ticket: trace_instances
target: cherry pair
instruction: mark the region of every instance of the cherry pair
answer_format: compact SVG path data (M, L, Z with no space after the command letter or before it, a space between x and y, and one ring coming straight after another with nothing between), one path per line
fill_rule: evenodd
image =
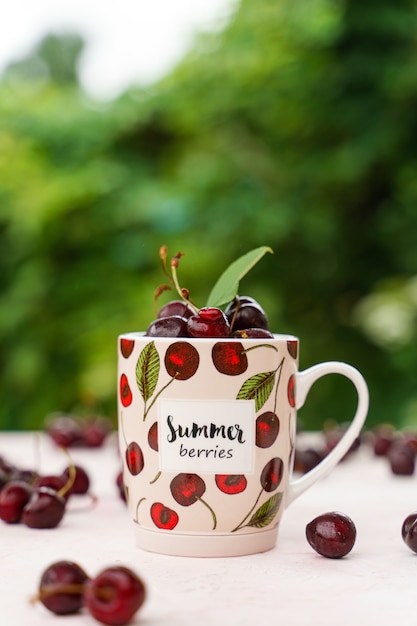
M121 626L129 622L145 601L146 593L145 585L139 576L130 569L121 565L104 568L95 578L90 578L82 567L73 561L61 560L50 565L42 574L39 585L37 595L32 601L39 601L50 611L58 615L65 615L77 613L84 607L98 621L104 624Z

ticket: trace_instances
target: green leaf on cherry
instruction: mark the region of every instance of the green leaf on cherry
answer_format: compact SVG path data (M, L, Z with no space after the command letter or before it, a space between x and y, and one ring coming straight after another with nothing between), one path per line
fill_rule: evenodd
M268 372L260 373L249 378L243 383L235 399L240 399L247 400L254 399L255 403L256 413L260 410L271 394L274 386L276 371L272 371Z
M260 528L262 528L272 523L280 507L283 495L283 492L275 494L271 497L257 509L250 519L246 526Z
M239 282L268 251L272 255L273 251L270 247L262 246L251 251L242 256L232 263L222 274L214 286L208 298L207 306L215 307L219 307L232 301L238 292L239 286Z
M139 356L136 367L136 382L145 404L154 393L158 380L160 368L160 358L153 340L144 347Z

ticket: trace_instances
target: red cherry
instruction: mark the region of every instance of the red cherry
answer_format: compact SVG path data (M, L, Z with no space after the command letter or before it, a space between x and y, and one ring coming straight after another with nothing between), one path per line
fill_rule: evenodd
M187 322L187 329L190 336L197 338L229 337L230 333L230 325L228 319L221 309L214 307L205 307L200 309L198 315L194 315L189 318Z
M120 341L120 349L123 356L123 357L128 358L131 354L133 351L135 344L134 340L125 338L121 338Z
M287 393L287 395L290 406L294 408L296 404L295 395L295 375L291 375L288 382Z
M84 586L88 578L86 572L76 563L69 561L58 561L47 568L43 573L40 580L38 598L48 610L56 614L61 615L72 614L78 612L82 607L84 603Z
M143 581L132 571L126 567L120 566L114 566L105 569L94 578L86 582L84 595L86 608L94 618L104 624L119 626L129 623L134 615L142 605L145 599L146 591Z
M287 343L287 348L288 352L292 358L296 359L297 358L298 350L298 341L296 340L288 340Z
M20 522L22 517L24 508L28 503L33 493L33 489L30 485L23 481L18 481L12 480L0 491L0 518L7 523L16 523Z
M144 464L144 458L142 450L137 442L131 442L127 447L125 454L126 462L127 466L129 470L132 475L137 475L143 470Z
M259 416L256 421L256 446L263 448L268 448L274 443L279 433L280 425L279 418L275 413L268 411Z
M229 342L219 342L214 345L212 349L212 358L214 365L218 371L224 374L232 376L240 375L245 372L248 366L248 359L244 347L240 341L231 341Z
M199 363L199 353L193 345L185 341L179 341L171 344L166 351L164 361L166 369L169 375L176 378L176 380L186 380L192 377L198 369Z
M167 507L161 503L157 502L152 505L150 511L152 520L157 527L162 529L171 530L178 524L179 518L178 514L173 510Z
M180 473L171 481L170 487L172 495L177 502L183 506L189 506L195 503L204 493L206 489L206 486L202 478L196 474Z
M148 432L148 443L151 449L158 451L158 422L154 422L150 428Z
M28 527L40 529L54 528L60 523L64 516L66 503L65 499L54 490L47 487L40 487L34 491L30 500L23 510L22 520Z
M270 492L274 491L279 485L282 479L283 473L283 461L279 457L275 457L268 462L265 466L261 474L261 478L260 478L262 487L265 491Z
M239 493L243 492L246 488L247 484L247 478L243 475L223 475L217 474L215 477L215 481L218 488L223 492L230 495Z
M128 381L126 374L122 374L120 378L120 396L123 407L128 407L131 403L133 398L131 390Z

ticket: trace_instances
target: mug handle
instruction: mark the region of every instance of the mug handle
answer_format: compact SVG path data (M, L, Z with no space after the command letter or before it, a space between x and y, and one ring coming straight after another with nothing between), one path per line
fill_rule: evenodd
M359 371L352 366L343 362L331 361L315 365L297 374L295 396L297 410L304 405L308 392L315 381L327 374L341 374L350 380L356 388L358 399L357 409L354 418L338 443L318 465L302 476L294 480L290 480L287 496L286 507L317 481L327 475L343 457L348 451L360 433L368 412L369 402L369 394L367 384Z

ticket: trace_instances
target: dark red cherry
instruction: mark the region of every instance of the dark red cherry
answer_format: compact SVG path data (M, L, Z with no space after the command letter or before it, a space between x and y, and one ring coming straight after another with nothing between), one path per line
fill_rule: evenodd
M119 390L121 402L124 407L128 407L132 402L133 397L127 377L125 374L121 374L119 385Z
M152 504L150 512L152 520L157 527L162 529L171 530L178 524L179 518L178 514L173 510L159 502L155 502L157 503Z
M235 341L228 341L224 342L216 342L212 349L212 357L213 363L217 370L222 373L227 375L234 376L239 375L245 372L248 366L248 360L245 349L241 342Z
M179 341L173 343L167 348L164 359L166 369L169 375L176 378L176 380L186 380L192 377L198 369L199 363L199 354L195 347L191 343L184 341Z
M38 478L34 484L34 488L36 489L40 487L47 487L54 490L54 491L59 492L64 488L67 483L68 478L63 477L65 476L50 475L46 475ZM70 490L67 490L64 496L66 500L70 495Z
M170 489L173 497L181 506L189 506L195 503L204 493L206 489L205 483L201 477L196 474L180 473L171 480Z
M282 479L284 466L282 459L278 457L274 457L264 467L262 471L260 480L262 488L267 492L271 492L275 490L279 485Z
M127 466L129 470L132 475L137 475L143 470L144 464L144 458L143 453L141 448L137 442L131 442L127 447L125 454L126 462Z
M292 339L287 341L287 348L288 352L292 358L296 359L298 354L298 342L296 339Z
M54 528L59 524L64 516L65 510L65 499L54 490L47 487L40 487L34 491L28 503L24 508L22 518L23 523L30 527L39 529Z
M274 412L268 411L259 415L256 421L256 446L263 448L268 448L274 443L279 433L280 425L279 418Z
M159 318L153 321L148 327L145 333L146 336L153 337L187 337L188 335L187 319L185 317L181 317L177 315Z
M61 615L72 614L78 612L82 607L84 603L84 586L88 579L86 572L77 564L71 561L62 560L52 564L44 571L40 579L38 596L37 597L48 610L56 614Z
M226 316L221 309L214 307L205 307L200 309L198 314L190 317L187 322L187 327L188 333L191 337L200 338L217 338L228 337L230 334L230 325Z
M400 441L390 446L387 455L391 470L394 475L411 476L415 474L415 454L405 442Z
M215 481L218 488L224 493L232 495L237 494L243 492L246 488L247 484L247 480L245 476L240 474L236 475L224 475L217 474L215 477Z
M406 536L409 532L412 526L417 519L417 511L410 513L405 519L402 525L401 532L403 540L405 541Z
M148 432L148 443L151 449L158 451L158 422L154 422L150 428Z
M356 528L354 523L351 518L344 514L339 512L331 512L320 515L307 524L306 529L306 537L309 544L316 552L325 557L330 558L340 558L348 554L352 549L356 540Z
M90 479L85 469L78 465L74 465L73 468L75 475L74 481L72 485L69 489L69 494L73 494L82 495L86 494L89 490L90 486ZM71 468L67 467L63 472L62 477L66 484L69 481L71 473Z
M130 623L133 617L145 601L146 589L142 580L131 570L123 566L113 566L103 570L93 579L87 581L84 595L85 605L89 612L95 619L104 624L120 626Z
M117 474L116 477L116 486L120 497L122 501L127 502L126 492L124 483L123 472L121 469Z
M159 318L175 316L179 316L187 319L195 314L195 310L186 302L182 300L173 300L162 306L159 312L157 317Z
M135 344L135 343L133 339L121 338L120 341L120 350L123 357L128 358L131 354L133 351Z
M268 330L268 319L263 309L259 303L251 297L245 296L237 296L228 306L225 311L226 316L228 319L233 331L249 329L250 328L258 328Z
M83 438L82 428L79 420L75 416L63 414L51 417L47 423L46 427L46 431L52 439L59 447L68 448L78 445L82 442Z
M0 494L0 519L8 523L17 523L21 521L24 509L32 497L33 489L27 482L14 480L7 483L1 491Z
M269 330L260 328L250 328L246 329L243 329L232 332L232 338L251 339L267 339L274 338L274 336Z

